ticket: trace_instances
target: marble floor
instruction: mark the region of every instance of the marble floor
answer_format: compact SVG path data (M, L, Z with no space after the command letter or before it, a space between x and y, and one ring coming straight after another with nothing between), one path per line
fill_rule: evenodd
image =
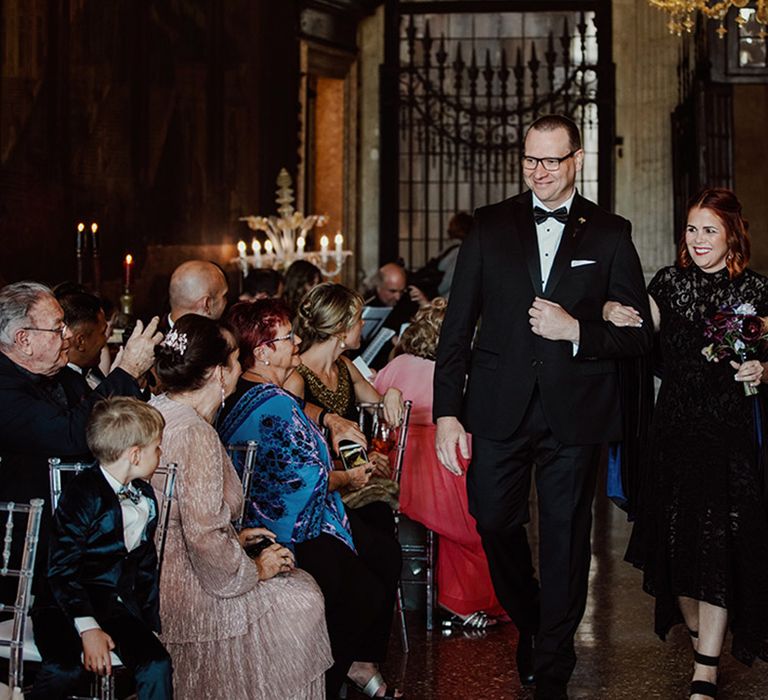
M598 497L595 506L590 593L587 610L576 640L578 663L569 688L571 700L687 699L692 658L690 644L683 627L675 628L665 644L652 633L652 599L640 590L640 573L622 561L630 528L623 513L605 499ZM398 635L393 632L390 656L384 670L387 678L400 678L409 700L516 700L533 698L533 692L521 688L514 669L514 654L517 636L513 624L500 625L482 638L472 639L459 635L444 636L441 631L426 633L422 613L407 613L411 652L405 657L402 652ZM768 664L759 661L750 669L736 662L725 649L720 669L719 700L768 700Z

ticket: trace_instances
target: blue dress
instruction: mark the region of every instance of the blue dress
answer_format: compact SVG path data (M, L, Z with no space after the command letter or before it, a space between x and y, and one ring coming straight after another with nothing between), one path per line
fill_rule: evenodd
M258 442L256 462L244 519L245 527L266 527L276 534L278 542L286 546L316 538L325 533L337 538L355 552L349 524L340 495L327 489L332 465L327 444L321 432L307 417L294 396L274 384L251 384L241 380L236 403L219 424L219 434L224 444L245 444L249 439ZM242 474L242 464L235 462L235 468Z

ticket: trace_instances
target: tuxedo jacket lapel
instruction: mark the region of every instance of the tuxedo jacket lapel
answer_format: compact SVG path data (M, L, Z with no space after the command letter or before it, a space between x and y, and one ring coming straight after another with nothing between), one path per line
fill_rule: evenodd
M542 296L541 266L540 262L538 240L533 215L532 196L530 190L525 196L515 201L515 205L512 212L513 224L521 243L530 277L537 296Z
M108 504L109 510L113 517L115 522L114 533L115 537L126 552L124 533L124 526L122 510L119 499L104 475L100 467L97 465L93 467L96 473L98 483L105 503Z
M545 291L548 296L553 293L564 272L568 269L583 235L586 224L585 211L585 200L577 193L574 198L556 255L547 282Z

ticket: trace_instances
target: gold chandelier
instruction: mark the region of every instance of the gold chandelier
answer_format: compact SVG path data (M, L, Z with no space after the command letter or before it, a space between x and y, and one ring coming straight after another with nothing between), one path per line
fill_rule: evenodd
M721 39L726 35L725 19L731 7L742 9L748 6L751 0L649 0L650 4L670 14L670 20L668 25L670 32L680 36L684 31L690 33L695 26L695 16L698 11L707 18L720 20L720 27L716 30ZM756 0L756 12L754 16L757 22L763 25L761 29L761 37L765 38L766 34L764 26L768 25L768 0ZM740 12L736 19L736 23L743 24L748 21Z

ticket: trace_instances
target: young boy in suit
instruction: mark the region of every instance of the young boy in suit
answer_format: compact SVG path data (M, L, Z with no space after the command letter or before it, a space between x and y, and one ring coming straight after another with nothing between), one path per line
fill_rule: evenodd
M87 429L87 443L99 464L79 474L65 488L55 513L50 542L48 580L54 598L71 624L72 636L58 640L56 659L45 659L35 686L36 697L65 697L79 679L81 668L100 674L111 674L110 651L114 650L124 665L135 675L137 695L140 700L158 700L172 697L172 673L170 657L154 633L160 631L157 554L154 543L158 509L152 486L148 483L159 463L164 420L158 411L134 398L117 397L95 405Z

